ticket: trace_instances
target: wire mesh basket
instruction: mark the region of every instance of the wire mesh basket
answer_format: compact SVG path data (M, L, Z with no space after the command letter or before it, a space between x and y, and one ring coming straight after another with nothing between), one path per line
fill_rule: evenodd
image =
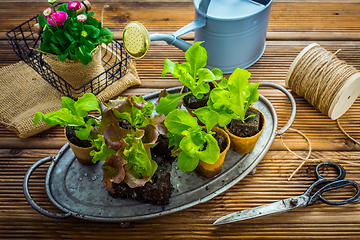
M74 87L54 72L49 64L44 61L43 57L43 53L36 50L39 46L41 42L41 35L38 35L35 30L34 25L38 23L38 16L36 16L7 32L8 40L16 54L20 57L19 58L35 70L45 80L63 94L71 98L76 99L87 92L91 92L96 95L110 85L124 76L129 71L130 65L130 57L126 52L122 44L114 39L111 43L103 47L102 56L102 63L105 71L81 86L77 88Z

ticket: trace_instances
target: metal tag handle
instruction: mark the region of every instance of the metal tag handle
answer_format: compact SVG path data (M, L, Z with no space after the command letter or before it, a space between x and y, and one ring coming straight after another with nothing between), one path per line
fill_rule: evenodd
M276 135L281 135L288 130L294 121L296 116L296 104L295 100L288 90L287 90L283 87L277 84L269 82L261 82L259 85L259 86L272 87L277 89L283 92L289 99L291 103L292 109L292 111L289 119L285 126L276 132Z

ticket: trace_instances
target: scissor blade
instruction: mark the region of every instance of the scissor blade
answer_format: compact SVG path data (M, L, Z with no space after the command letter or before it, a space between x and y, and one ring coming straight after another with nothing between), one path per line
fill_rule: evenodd
M229 214L222 217L216 220L212 225L217 225L229 223L239 221L250 219L263 216L285 212L292 210L296 208L302 207L306 206L309 198L303 195L286 199L276 202L245 210Z

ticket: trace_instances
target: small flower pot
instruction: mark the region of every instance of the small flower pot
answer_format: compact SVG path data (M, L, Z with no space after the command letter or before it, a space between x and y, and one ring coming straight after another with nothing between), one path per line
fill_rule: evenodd
M200 159L199 164L196 169L196 170L199 174L200 175L209 178L214 176L220 173L223 165L226 154L230 147L230 139L228 135L225 131L220 128L216 127L215 127L211 130L220 133L222 136L226 138L227 145L225 150L223 150L220 154L219 158L214 164L210 164L206 163L201 160Z
M257 109L252 107L248 108L259 112L260 114L260 124L258 133L252 136L248 137L241 137L237 136L230 132L227 126L223 127L229 136L231 141L231 146L233 150L241 154L246 154L251 152L254 148L260 136L264 129L265 123L265 117L263 113Z
M65 136L75 156L80 163L84 165L93 165L92 158L93 158L90 154L91 151L95 149L96 148L92 146L88 147L81 147L76 145L69 140L68 137L67 131L70 131L68 127L65 127Z

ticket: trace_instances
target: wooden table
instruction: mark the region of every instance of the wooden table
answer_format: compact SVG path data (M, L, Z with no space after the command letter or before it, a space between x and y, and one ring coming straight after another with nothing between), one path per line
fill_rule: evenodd
M297 239L301 238L336 239L351 238L360 240L360 204L356 203L340 206L330 206L321 202L309 207L290 212L226 225L212 226L213 221L226 214L276 201L303 193L314 180L314 163L306 163L291 181L286 180L302 161L286 150L277 136L269 151L256 168L256 173L250 174L227 191L202 204L165 216L132 223L129 228L123 228L117 223L104 223L87 221L72 217L62 220L52 219L40 214L29 205L23 194L22 183L25 174L31 165L43 158L55 154L66 141L61 127L56 127L28 139L20 139L0 124L0 239L13 238L29 239L40 238L52 239L56 238L107 239L159 239L164 238L187 239ZM267 36L266 51L260 60L248 69L252 73L251 82L263 81L272 82L285 86L285 78L290 65L300 51L309 44L315 42L332 52L343 49L337 56L360 70L360 0L273 0ZM104 12L104 24L114 32L117 39L121 40L123 27L130 21L135 20L142 22L150 32L172 33L194 19L194 8L191 0L145 0L141 1L125 0L91 0L93 9L99 17L104 3L109 5ZM297 117L292 127L304 133L312 143L312 158L334 158L357 162L360 156L360 146L349 139L339 130L335 121L322 114L301 97L294 94L297 104ZM136 61L138 71L142 84L124 91L121 95L150 93L161 89L180 85L179 81L168 76L164 78L160 77L165 57L178 61L184 61L184 52L162 42L155 42L151 47L146 57ZM7 41L6 32L39 13L47 5L45 0L22 1L14 0L0 0L0 66L10 65L19 61ZM37 169L30 180L30 190L36 202L49 211L60 212L51 203L45 192L44 181L48 164ZM276 109L279 119L279 129L286 123L290 115L290 104L287 98L277 90L261 89L260 93L270 100ZM340 120L345 130L356 139L360 139L359 116L360 102L358 99ZM285 143L300 156L305 157L308 152L308 144L298 133L289 132L284 135ZM348 173L347 178L360 182L359 167L348 164L343 164ZM191 42L195 34L189 33L182 38Z

